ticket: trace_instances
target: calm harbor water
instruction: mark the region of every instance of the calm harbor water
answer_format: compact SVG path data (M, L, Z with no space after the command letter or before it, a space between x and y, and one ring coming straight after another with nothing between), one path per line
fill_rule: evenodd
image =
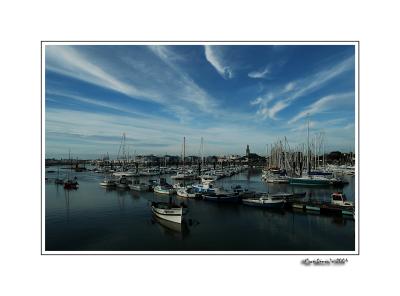
M150 208L151 201L167 201L168 197L155 194L151 192L139 192L124 190L103 188L98 184L104 177L93 172L74 172L72 176L77 176L80 186L78 190L64 190L63 186L55 184L53 180L57 176L57 172L45 173L49 180L44 184L45 204L45 251L228 251L353 251L355 247L355 223L352 219L293 211L274 211L233 204L220 204L199 200L189 200L173 197L179 202L183 200L188 204L189 210L185 223L181 226L153 217ZM261 170L251 169L234 176L225 178L216 183L227 188L239 184L252 190L268 192L307 192L307 198L311 195L313 199L329 200L334 188L315 188L292 186L285 184L267 184L261 180ZM355 184L354 177L345 176L349 183L342 190L352 202L355 198ZM62 177L67 172L60 169ZM45 170L57 170L52 167ZM167 181L173 183L168 176Z

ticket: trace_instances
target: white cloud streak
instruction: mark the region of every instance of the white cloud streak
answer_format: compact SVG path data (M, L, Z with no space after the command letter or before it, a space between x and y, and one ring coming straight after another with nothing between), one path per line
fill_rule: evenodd
M264 70L258 71L253 71L249 73L248 72L248 77L256 79L261 79L266 77L270 72L268 65Z
M273 91L269 91L267 94L252 101L250 101L250 105L258 105L259 107L257 114L262 116L263 119L277 119L277 114L291 105L293 101L303 96L308 95L324 86L327 83L344 73L354 68L354 57L350 57L333 66L322 70L305 78L294 81L290 81L281 87ZM270 107L272 100L277 100L274 105Z
M324 112L331 109L337 109L345 105L354 104L354 93L353 92L349 93L339 94L325 96L311 104L302 111L292 118L288 123L292 124L309 115L313 115Z
M53 46L46 46L46 69L51 71L121 93L134 99L158 103L176 112L176 117L189 118L187 114L199 111L208 112L217 106L217 101L194 82L189 75L179 67L177 63L183 60L166 46L154 46L148 47L152 53L156 55L158 59L148 59L145 65L141 57L129 56L119 56L120 60L106 61L100 57L89 55L79 47Z
M204 48L205 52L205 56L207 60L224 79L229 79L233 78L233 72L231 68L227 65L225 65L220 52L222 47L216 46L205 45Z

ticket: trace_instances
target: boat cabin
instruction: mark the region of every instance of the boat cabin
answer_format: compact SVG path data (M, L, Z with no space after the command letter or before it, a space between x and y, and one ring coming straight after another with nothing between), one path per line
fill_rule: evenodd
M331 203L336 205L345 206L353 206L353 203L349 201L347 201L345 194L338 192L336 192L332 194L331 199Z

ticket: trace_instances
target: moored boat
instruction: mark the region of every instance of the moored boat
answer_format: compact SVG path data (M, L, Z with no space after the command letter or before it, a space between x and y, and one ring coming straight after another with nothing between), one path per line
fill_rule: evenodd
M342 180L334 177L329 178L329 177L324 176L306 175L308 176L299 177L289 178L289 184L293 185L314 186L337 186L346 184L347 183Z
M152 202L151 207L153 213L158 217L162 219L176 223L182 223L182 220L183 216L186 212L187 208L184 204L179 205L179 206L171 203L161 202Z
M166 194L171 195L169 194L174 194L176 191L172 186L162 185L158 185L154 187L154 192L160 194Z
M115 187L116 185L116 181L113 179L107 178L106 176L103 181L99 183L101 186L106 187Z
M201 194L195 192L195 190L191 187L183 187L185 188L180 188L177 190L177 194L179 197L190 198L196 198L201 197Z
M332 204L344 207L354 208L354 204L352 202L348 201L345 195L345 194L338 192L334 192L331 196L331 202Z
M251 198L242 199L242 203L246 205L259 207L280 209L284 207L285 201L283 198L278 197L274 197L270 195L266 194L268 195L262 195L261 197Z
M72 180L70 179L64 182L64 189L78 189L79 185L78 181L77 183L77 179L76 177Z

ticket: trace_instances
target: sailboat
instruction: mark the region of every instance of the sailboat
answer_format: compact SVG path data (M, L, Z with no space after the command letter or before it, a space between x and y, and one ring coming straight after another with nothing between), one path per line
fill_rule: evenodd
M336 186L343 185L346 183L340 179L335 177L331 174L323 173L312 172L311 169L310 159L311 159L310 151L309 128L309 121L308 119L307 136L307 174L303 176L289 178L289 184L293 185L314 186ZM315 159L317 153L315 153Z
M71 180L68 172L68 177L67 181L64 182L64 189L78 189L79 185L78 181L77 183L77 178L76 176L72 179ZM70 149L69 152L70 166L71 172L72 170L72 161L70 157Z
M176 175L172 176L171 175L171 179L176 180L188 180L195 179L196 177L196 176L192 171L186 170L185 165L185 136L183 139L183 166L181 171L178 171Z
M64 184L64 180L62 179L60 179L59 174L59 166L58 169L57 178L55 180L55 184Z

